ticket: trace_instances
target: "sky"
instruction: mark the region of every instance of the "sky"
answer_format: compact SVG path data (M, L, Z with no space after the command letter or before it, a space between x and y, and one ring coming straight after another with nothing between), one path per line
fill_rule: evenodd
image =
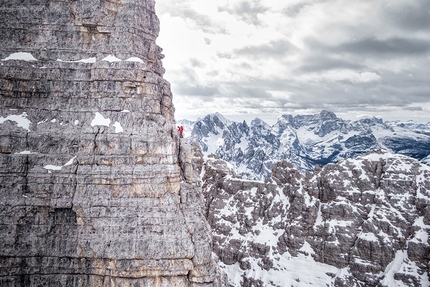
M270 123L283 114L315 114L324 109L334 112L341 118L353 120L373 116L387 120L413 120L421 122L430 122L430 1L426 0L213 0L156 0L156 12L160 20L160 34L156 42L164 51L163 65L166 70L164 78L171 83L176 119L193 119L217 112L232 120L251 120L258 117Z

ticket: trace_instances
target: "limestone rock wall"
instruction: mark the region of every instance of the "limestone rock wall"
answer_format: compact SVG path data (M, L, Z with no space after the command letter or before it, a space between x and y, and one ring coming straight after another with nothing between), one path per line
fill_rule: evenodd
M267 286L329 286L338 287L381 286L430 286L429 270L430 230L430 168L409 157L378 151L353 159L344 160L336 164L327 165L311 174L303 175L288 162L279 162L272 172L272 178L263 182L238 179L228 168L228 164L216 156L209 156L204 165L203 188L206 204L206 214L213 231L215 252L223 263L231 284L236 287Z
M180 143L175 131L174 114L170 86L162 77L161 50L155 43L159 27L152 0L98 0L56 1L42 0L22 1L2 0L0 7L0 174L0 286L223 286L217 275L215 259L211 253L210 228L199 210L198 201L191 206L183 199L185 195L202 191L194 181L181 184L183 172L178 159Z

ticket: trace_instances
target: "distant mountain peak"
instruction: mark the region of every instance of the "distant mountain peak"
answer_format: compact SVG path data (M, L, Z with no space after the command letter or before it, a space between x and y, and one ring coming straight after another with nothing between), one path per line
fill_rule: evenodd
M270 176L271 170L279 160L287 160L302 172L313 170L315 165L323 166L329 163L333 163L345 158L352 158L362 155L371 150L384 148L392 152L407 155L427 163L430 152L430 125L420 124L412 122L385 122L381 119L373 117L352 121L337 117L335 113L324 110L317 114L309 115L281 115L276 123L271 126L261 119L256 117L249 125L245 122L236 122L228 120L220 113L209 114L185 129L191 131L191 135L187 136L188 140L198 142L206 154L213 153L232 164L242 176L251 179L259 179Z
M337 119L337 117L335 113L327 110L322 110L319 115L320 115L321 119Z

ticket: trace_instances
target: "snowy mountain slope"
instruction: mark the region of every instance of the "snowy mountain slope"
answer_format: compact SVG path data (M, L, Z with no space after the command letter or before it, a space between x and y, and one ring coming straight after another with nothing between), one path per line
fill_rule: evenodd
M214 250L222 261L232 286L420 286L430 286L429 280L430 186L430 168L409 157L382 151L356 158L344 160L336 164L327 165L313 174L303 175L287 162L278 162L273 171L273 177L264 181L248 181L237 178L226 162L214 156L208 156L203 173L203 188L206 201L206 214L214 234Z
M368 151L383 148L396 153L407 155L427 163L426 157L430 155L430 124L420 124L412 122L384 122L380 119L374 118L363 119L356 121L348 121L338 118L333 112L323 111L314 115L282 115L272 127L257 117L248 125L245 121L241 123L228 120L218 113L211 114L195 122L185 121L178 122L185 126L187 140L198 142L206 155L213 153L234 165L238 173L249 179L260 179L270 177L272 169L278 160L287 160L302 172L314 170L315 165L321 166L347 158L352 158L364 154Z

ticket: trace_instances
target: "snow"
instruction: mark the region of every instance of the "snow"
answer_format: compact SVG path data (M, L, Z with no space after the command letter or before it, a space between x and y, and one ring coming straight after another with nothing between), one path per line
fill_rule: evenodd
M17 154L22 155L37 154L36 152L32 152L27 150L23 151L22 151L18 153L14 153Z
M246 274L250 278L260 279L263 283L263 286L299 287L306 286L333 286L335 278L327 274L342 275L349 272L323 263L316 262L310 255L299 254L296 258L292 256L287 252L282 255L278 255L273 259L274 266L268 271L264 270L258 265L259 261L252 258L247 258L245 259L251 263L251 270L241 270L238 263L231 265L220 264L226 273L231 284L236 287L240 286L240 282L242 281L242 274ZM309 249L307 253L312 253Z
M368 215L368 220L372 219L374 215L375 207L376 209L376 204L372 204L371 209L371 210Z
M2 60L2 61L15 60L33 61L37 61L37 60L31 53L25 52L16 52L18 53L13 53L11 54L7 57L3 59Z
M270 226L263 224L262 219L260 218L255 226L251 227L253 231L258 233L258 235L254 234L251 236L247 235L249 236L241 239L245 241L248 239L253 242L265 245L272 246L276 246L278 241L278 236L274 235L276 234L274 233L281 234L285 231L281 229L275 230Z
M428 232L422 229L416 232L414 238L410 240L412 241L410 242L426 244L428 242L429 238Z
M361 233L358 235L358 239L359 238L366 241L370 241L379 242L378 238L376 237L374 233Z
M117 62L122 61L122 60L112 55L108 55L108 56L102 59L102 61L107 61L111 63L113 62Z
M421 286L430 286L429 278L427 274L418 274L418 269L415 262L410 261L408 258L407 251L405 250L400 250L396 252L396 256L390 264L388 264L383 274L384 277L382 281L382 286L389 287L397 286L398 287L403 287L410 286L405 284L401 281L395 279L395 273L401 273L405 274L411 273L415 277L421 277Z
M130 113L130 111L128 110L123 110L120 112L125 113Z
M430 229L430 225L426 225L424 222L424 217L422 216L418 218L417 218L414 223L413 226L418 226L418 227Z
M241 149L243 153L246 150L248 146L248 141L246 137L244 136L240 139L240 143L235 145L237 146L236 147Z
M391 237L386 233L381 230L378 234L379 238L382 238L382 241L385 243L392 243Z
M222 132L218 127L218 130L216 130L220 133L218 135L210 133L209 137L208 137L203 140L206 145L207 145L208 149L206 153L207 154L215 154L221 143L220 138L222 141Z
M424 217L422 216L418 218L417 218L414 223L413 226L421 228L415 233L413 240L412 238L411 241L417 243L422 243L426 244L427 243L429 239L430 225L426 225L424 222Z
M63 166L45 165L47 166L44 166L44 169L51 170L61 170Z
M224 216L229 216L235 214L237 214L237 207L233 204L232 203L232 198L231 198L226 202L225 203L225 207L219 211L219 213L217 217L221 218Z
M115 133L122 133L124 130L119 122L115 122L113 126L115 127Z
M364 260L357 257L354 257L352 258L354 263L367 266L373 266L373 264L369 262Z
M74 125L78 125L79 124L79 120L75 120L74 123Z
M4 118L5 117L0 117L0 124L8 120L16 122L18 127L21 127L27 130L28 131L30 131L29 127L31 123L27 118L27 114L28 113L24 112L20 115L10 115Z
M314 200L315 198L310 196L306 191L305 193L304 191L303 196L305 200L304 204L305 202L306 207L310 207L314 205ZM301 190L303 190L302 187L303 186L302 182L300 182Z
M141 59L137 57L131 57L129 58L123 61L135 62L142 63L143 63L145 62Z
M95 118L92 120L91 125L92 126L100 125L101 126L105 126L109 127L111 120L108 118L104 118L99 112L95 112Z
M349 227L354 222L352 221L345 221L334 219L330 220L325 222L329 224L329 232L332 233L336 233L336 227Z
M54 170L57 171L62 169L63 167L72 165L77 156L75 156L72 158L67 162L63 165L62 166L50 165L46 165L42 168L49 170L48 171Z
M74 159L76 159L76 156L71 159L65 164L64 165L64 166L68 166L73 164Z
M321 205L322 205L320 202L317 214L316 223L315 221L315 226L322 225L323 225L324 221L323 220L321 209Z
M96 58L94 57L91 58L78 60L77 62L88 63L96 63Z
M316 253L314 251L310 244L306 241L305 241L303 245L300 249L300 251L305 252L311 255Z

